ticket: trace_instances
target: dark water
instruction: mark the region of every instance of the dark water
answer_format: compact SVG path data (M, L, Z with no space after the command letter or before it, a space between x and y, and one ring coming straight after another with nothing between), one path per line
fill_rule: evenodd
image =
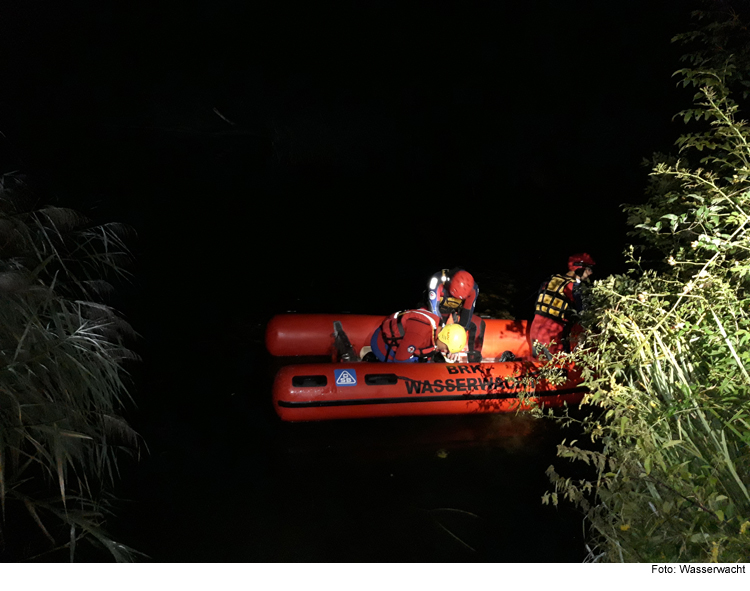
M553 424L516 416L439 416L285 425L273 414L269 385L275 366L261 348L263 314L292 310L384 314L414 306L437 269L461 265L478 277L508 275L497 295L512 294L517 318L529 318L539 282L560 269L571 252L590 251L598 261L598 277L620 270L626 227L619 203L639 201L647 174L639 168L640 159L671 144L675 61L665 56L679 19L688 14L669 2L617 6L614 19L596 11L540 10L528 3L510 3L511 11L470 16L471 26L446 37L441 27L425 26L421 11L395 20L382 11L383 26L372 26L369 3L360 3L368 13L330 19L324 9L289 20L289 7L279 3L278 13L252 15L257 32L248 35L248 20L199 12L180 13L185 26L175 26L173 11L130 12L111 36L97 11L47 13L49 24L36 24L41 13L17 19L8 31L13 66L3 135L12 138L13 165L31 177L40 196L80 210L97 220L131 225L137 234L130 243L136 258L133 287L119 287L113 303L143 336L135 346L144 364L133 369L135 409L127 415L150 449L137 465L123 462L119 505L111 530L121 540L157 561L582 561L585 553L580 518L572 509L542 507L540 498L549 487L544 471L555 459L555 446L565 435ZM452 218L464 226L467 240L454 243L438 232ZM453 11L434 13L450 32L458 21ZM581 77L551 63L548 47L555 46L555 61L576 65ZM582 186L582 163L593 163Z
M119 187L105 185L117 197L102 205L102 217L132 224L136 230L134 284L119 288L117 306L142 336L134 346L144 361L134 369L133 395L138 408L126 414L149 447L137 464L123 460L118 495L122 498L108 527L115 538L158 562L396 562L437 561L532 562L581 561L585 556L580 515L571 509L543 507L540 499L549 487L544 471L555 460L555 445L564 437L553 424L515 416L412 417L288 425L277 419L271 404L271 381L278 364L263 350L263 327L270 314L287 310L384 314L416 304L429 275L446 263L439 255L389 267L346 246L352 238L334 243L318 236L320 226L310 223L302 210L287 218L261 218L254 214L259 204L309 190L303 181L283 191L269 180L270 189L262 189L262 175L244 187L198 171L202 153L189 145L181 156L170 143L173 161L157 163L165 179L138 188L132 175ZM150 206L129 207L131 193ZM389 289L376 289L375 279L387 277ZM488 265L511 272L508 261ZM528 285L539 271L529 264ZM206 196L196 207L196 195Z
M563 437L554 425L520 417L496 416L414 417L289 425L278 420L271 405L271 382L278 365L263 349L263 329L271 314L288 310L384 314L415 304L429 275L443 263L438 257L386 267L346 246L352 237L330 242L332 226L305 222L301 211L292 216L260 218L252 213L258 203L312 190L301 185L293 190L267 189L249 182L245 190L211 181L174 155L184 178L170 172L163 184L147 187L153 208L128 210L125 197L108 205L109 217L132 224L137 229L135 283L121 292L123 310L142 337L135 345L144 362L134 369L134 398L139 408L126 416L144 438L149 450L137 465L125 465L118 495L126 499L109 525L116 537L158 562L391 561L581 561L584 556L580 517L572 510L543 507L539 498L549 489L544 470L555 461L555 446ZM219 199L192 207L197 194ZM374 288L386 276L389 289ZM200 162L200 152L191 153L191 162ZM185 207L174 205L185 195Z
M262 348L263 327L270 314L288 310L385 314L416 305L428 277L439 268L462 264L476 273L479 269L502 270L515 278L519 319L531 310L536 285L554 266L532 253L520 257L512 228L478 235L493 246L454 252L448 260L440 251L394 263L382 252L365 248L373 236L390 243L403 237L400 225L383 226L383 217L374 214L355 227L347 224L353 189L364 184L360 174L316 173L268 166L266 150L244 143L219 160L208 141L122 137L111 145L92 141L92 165L85 178L60 196L60 203L80 208L100 221L118 220L134 226L134 283L119 288L114 303L142 336L134 346L144 362L134 369L133 395L138 407L126 416L149 446L138 465L123 460L118 494L123 499L109 525L114 537L158 562L391 561L474 561L499 562L580 561L585 556L580 516L571 509L542 507L540 499L549 486L543 471L555 460L555 444L564 438L555 425L515 416L419 417L284 425L272 411L270 385L276 366ZM58 193L66 186L62 172L47 181ZM420 224L420 241L433 235ZM376 194L379 204L391 180L383 179L384 191ZM94 191L108 197L92 205ZM330 195L325 204L309 196ZM105 159L109 151L128 157ZM496 253L518 253L497 260ZM275 204L272 214L263 208Z
M122 541L159 562L578 562L585 556L580 516L573 509L542 507L540 498L549 487L544 471L554 461L555 446L564 436L555 424L522 416L499 415L420 417L290 424L279 421L271 406L270 381L279 363L258 349L252 355L230 359L203 351L201 372L190 375L190 362L175 368L173 384L153 384L152 399L131 418L149 443L150 453L135 469L127 471L120 493L132 500L122 506L112 528Z

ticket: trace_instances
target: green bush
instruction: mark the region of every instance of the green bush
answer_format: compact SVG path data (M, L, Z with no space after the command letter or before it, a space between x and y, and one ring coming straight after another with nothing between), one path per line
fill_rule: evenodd
M136 357L121 341L130 329L112 308L99 301L111 287L103 278L112 271L122 274L122 262L128 255L122 240L124 228L116 224L95 225L73 210L56 207L38 207L18 178L3 175L0 179L0 508L2 515L0 557L21 561L40 554L47 560L62 557L49 552L65 548L63 556L73 561L79 541L86 540L108 549L116 560L130 559L132 551L109 538L102 528L111 498L109 488L115 478L120 450L137 451L136 435L117 413L127 395L122 365L124 360Z
M734 32L747 33L738 14L699 13L705 24L699 30L679 36L679 40L698 43L700 48L684 57L689 66L679 71L682 86L696 88L694 106L679 114L695 128L678 139L678 158L655 157L645 204L625 206L634 243L626 252L630 271L595 282L589 291L584 325L588 330L582 345L572 356L583 367L590 393L586 400L596 410L581 422L593 445L585 447L577 442L560 444L557 455L592 465L595 476L582 479L564 478L551 467L548 472L555 489L542 499L556 504L561 496L583 509L592 537L589 545L591 561L698 561L745 562L750 555L750 301L750 126L738 116L746 88L747 45L730 54L726 48L737 46Z

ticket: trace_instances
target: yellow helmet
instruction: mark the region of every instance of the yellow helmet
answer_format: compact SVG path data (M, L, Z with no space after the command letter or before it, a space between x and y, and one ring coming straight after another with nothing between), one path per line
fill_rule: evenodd
M466 330L460 324L451 324L444 327L437 336L438 339L446 344L450 353L456 353L462 350L466 344L467 340Z

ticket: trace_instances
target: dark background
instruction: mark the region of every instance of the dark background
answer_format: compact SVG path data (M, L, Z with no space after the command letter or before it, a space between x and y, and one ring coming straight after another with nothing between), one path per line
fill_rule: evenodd
M144 271L180 288L205 283L235 291L248 275L265 305L289 290L304 296L341 293L333 302L384 313L403 307L404 293L419 293L427 277L441 267L459 264L470 270L491 267L538 279L560 268L570 253L586 249L599 260L601 275L618 269L625 240L621 203L641 200L647 172L639 163L657 150L669 151L678 131L670 116L686 105L671 77L682 49L670 44L671 36L687 27L689 2L665 0L620 3L478 2L389 3L372 1L327 3L157 2L139 8L124 2L87 3L7 2L1 29L3 49L2 129L9 158L58 202L131 223L142 235L138 248L162 264Z
M273 416L267 387L274 367L262 351L263 326L272 314L285 311L387 313L414 306L432 272L459 264L480 278L501 274L512 285L511 312L529 319L538 282L564 268L568 254L587 250L598 261L597 277L621 271L626 229L621 203L642 201L648 171L640 162L656 151L669 151L681 128L670 119L690 101L671 78L683 51L669 40L688 27L691 2L675 0L612 2L276 2L155 0L149 3L10 1L1 10L0 145L3 171L20 170L43 199L84 211L99 221L123 221L133 226L134 282L122 287L114 302L143 337L134 345L145 361L134 370L137 411L130 417L153 451L127 492L145 503L152 530L171 531L170 553L142 532L143 510L131 509L128 536L162 560L203 560L208 555L178 546L185 535L174 523L191 523L189 507L222 505L229 477L236 503L240 486L269 477L287 455L277 450L344 448L362 427L331 427L329 431L290 430ZM209 560L361 560L368 555L340 554L216 553ZM454 439L438 421L410 423L431 445ZM414 444L397 437L387 446L378 422L368 433L391 450ZM441 554L410 555L404 550L383 560L447 558ZM461 439L464 443L493 424L482 419ZM163 509L179 492L184 513ZM543 470L552 446L536 449ZM322 459L309 478L331 473ZM216 522L206 513L204 534ZM498 561L498 550L481 555Z

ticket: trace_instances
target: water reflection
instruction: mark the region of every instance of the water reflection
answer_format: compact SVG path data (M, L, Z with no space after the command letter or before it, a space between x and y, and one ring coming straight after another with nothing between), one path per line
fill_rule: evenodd
M282 423L272 411L269 388L266 396L227 393L202 406L172 414L151 435L152 455L141 464L128 492L138 502L126 508L117 524L126 541L161 562L534 562L581 561L584 556L580 517L570 509L542 507L540 498L549 487L544 471L550 463L560 463L554 456L555 445L563 438L556 425L523 415L475 415L391 418L307 423Z

